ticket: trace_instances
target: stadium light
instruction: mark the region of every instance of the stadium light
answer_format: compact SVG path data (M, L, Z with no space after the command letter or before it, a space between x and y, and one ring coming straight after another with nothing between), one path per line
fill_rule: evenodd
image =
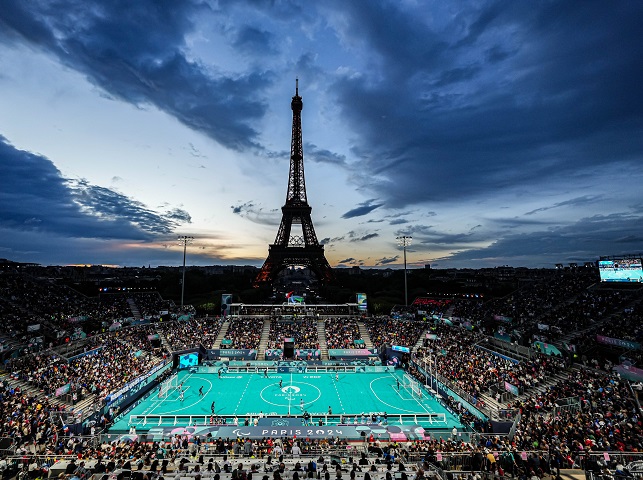
M182 272L181 293L181 310L183 310L184 302L184 291L185 281L186 259L186 251L187 245L191 243L194 239L194 237L188 236L178 236L178 243L183 245L183 268Z
M395 238L398 240L398 244L403 247L404 257L404 280L405 302L405 306L408 306L408 301L407 278L407 261L406 252L407 246L410 246L412 238L411 236L399 236Z

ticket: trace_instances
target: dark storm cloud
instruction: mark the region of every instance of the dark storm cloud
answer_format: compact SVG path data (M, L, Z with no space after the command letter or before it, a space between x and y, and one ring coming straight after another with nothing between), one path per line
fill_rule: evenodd
M468 263L475 262L476 266L493 266L504 264L551 267L556 263L563 263L573 261L596 261L600 256L630 254L643 251L643 217L639 212L628 211L607 215L597 215L580 219L572 224L524 234L507 235L485 248L458 253L448 258L449 264L462 267ZM539 259L540 265L534 265L534 258Z
M334 238L327 237L323 239L318 242L322 245L327 245L331 246L336 243L343 241L345 239L344 235L339 237L332 237Z
M337 4L344 15L343 35L369 52L369 65L358 75L340 76L329 91L336 93L343 120L360 135L353 147L365 164L357 174L358 186L383 198L388 207L486 197L518 188L538 189L538 185L568 178L570 190L575 187L575 178L584 168L611 168L621 164L625 170L640 165L643 142L643 64L638 57L643 45L639 19L643 17L643 3L590 1L577 4L554 2L488 2L460 5L457 16L444 16L445 25L434 26L419 12L401 9L396 2L372 2L367 10L352 2Z
M246 203L231 206L232 212L235 214L241 214L254 208L254 203L250 202L244 202Z
M170 219L175 220L182 223L191 223L191 218L190 214L186 211L178 208L174 208L167 212L163 217Z
M373 204L374 199L371 199L359 204L359 206L343 214L341 218L347 219L360 216L366 215L372 211L382 206L384 203Z
M277 51L275 43L274 35L270 32L250 26L243 26L235 32L235 36L233 44L236 48L248 54L257 55L275 54Z
M230 207L233 213L253 222L258 224L274 226L275 225L279 225L281 217L278 209L273 209L267 210L252 201L241 203Z
M21 262L33 262L48 265L61 265L79 263L86 263L110 265L144 266L150 265L180 265L182 260L182 250L160 247L156 244L150 244L144 241L132 241L124 242L119 239L72 237L50 231L46 231L46 240L43 242L43 235L34 235L32 231L27 231L5 228L0 224L0 238L7 239L0 248L0 257L4 257ZM213 252L203 253L194 248L189 252L191 264L200 265L212 265Z
M84 181L68 181L68 186L75 202L80 205L84 212L102 220L130 222L145 231L157 235L166 235L172 233L175 227L182 223L191 221L190 215L179 209L175 209L164 215L150 209L140 202L131 199L124 195L104 187L92 185Z
M217 4L222 13L229 15L233 14L236 10L240 10L245 14L244 8L249 7L253 10L260 11L267 16L272 17L277 20L281 21L294 19L298 22L309 22L313 21L315 11L309 8L305 8L293 1L280 1L246 0L218 0Z
M543 207L535 209L531 211L525 213L524 215L533 215L533 214L565 206L574 206L590 204L594 203L601 200L602 196L600 195L586 195L584 196L578 197L568 200L556 203L550 206Z
M376 260L376 265L385 265L397 262L400 258L399 255L397 255L393 257L384 257L380 259Z
M237 150L256 147L257 133L251 125L265 114L266 106L259 98L262 90L271 83L270 73L252 72L232 76L210 71L184 55L185 37L193 28L192 18L208 8L202 2L183 1L179 2L142 0L133 2L123 0L106 2L83 0L66 2L62 5L44 0L26 3L18 0L4 1L0 13L0 34L9 41L24 42L57 57L62 63L82 73L91 81L114 97L142 106L151 104L173 116L189 127L203 132L226 147ZM245 48L251 40L247 31L236 39Z
M356 259L352 257L345 259L338 262L340 264L351 264L356 262Z
M413 225L403 231L398 231L394 233L398 236L404 235L412 236L411 245L438 246L442 247L447 246L453 248L471 248L478 243L497 238L497 232L481 232L478 226L471 228L465 232L453 233L441 231L430 225Z
M315 144L305 143L304 150L306 158L317 163L325 163L345 167L346 165L346 156L324 149L320 149Z
M488 220L489 223L495 226L510 229L514 229L523 227L528 226L543 226L552 225L552 220L541 220L532 218L518 217L513 217L511 218L496 218Z
M389 223L389 225L397 225L409 223L410 222L406 219L402 218L398 218L398 219L391 220Z
M92 185L85 181L70 180L63 177L58 169L47 158L17 149L0 136L0 169L2 173L2 185L0 197L0 225L6 230L47 232L66 237L105 239L151 240L160 235L170 234L177 225L191 222L189 213L175 207L164 213L155 212L143 204L104 187Z
M393 213L388 215L384 215L382 218L376 219L370 219L362 223L381 223L385 222L392 226L406 224L411 221L406 216L415 216L416 212L412 210L398 210ZM434 212L425 212L421 214L428 217L437 215Z
M379 237L379 233L372 233L357 237L353 238L349 241L354 242L361 242L369 240L373 238L375 238Z
M435 88L447 86L456 83L473 79L480 70L480 66L470 66L468 67L459 67L444 71L440 75L436 80L431 83L431 87Z

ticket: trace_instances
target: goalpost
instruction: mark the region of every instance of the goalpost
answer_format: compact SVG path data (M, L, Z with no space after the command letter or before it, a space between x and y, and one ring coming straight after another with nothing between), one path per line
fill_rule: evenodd
M176 390L178 387L178 375L175 373L169 378L162 382L159 389L158 398L166 398L169 393L173 390Z
M413 398L419 399L423 398L423 393L421 387L419 383L416 379L409 375L405 373L403 376L402 387L410 393Z

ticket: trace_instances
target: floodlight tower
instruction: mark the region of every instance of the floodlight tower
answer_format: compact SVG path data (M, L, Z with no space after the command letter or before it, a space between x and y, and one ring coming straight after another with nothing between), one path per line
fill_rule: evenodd
M178 243L183 246L183 267L182 271L181 294L181 310L183 310L184 302L184 290L185 282L186 260L186 251L187 245L191 243L195 238L191 236L178 236Z
M405 302L405 306L408 306L408 301L407 278L407 259L406 252L407 246L410 246L412 238L413 237L404 235L396 237L399 245L403 247L404 257L404 282Z

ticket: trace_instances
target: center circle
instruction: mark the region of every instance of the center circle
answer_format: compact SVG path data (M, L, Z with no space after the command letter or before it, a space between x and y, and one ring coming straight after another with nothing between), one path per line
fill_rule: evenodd
M302 398L304 407L308 407L317 401L321 396L321 390L315 385L305 382L296 382L296 381L284 386L280 389L272 385L267 386L262 389L260 393L260 398L265 402L271 405L278 406L300 406ZM311 393L308 387L313 390ZM271 399L266 398L269 395ZM311 398L316 394L315 398Z

